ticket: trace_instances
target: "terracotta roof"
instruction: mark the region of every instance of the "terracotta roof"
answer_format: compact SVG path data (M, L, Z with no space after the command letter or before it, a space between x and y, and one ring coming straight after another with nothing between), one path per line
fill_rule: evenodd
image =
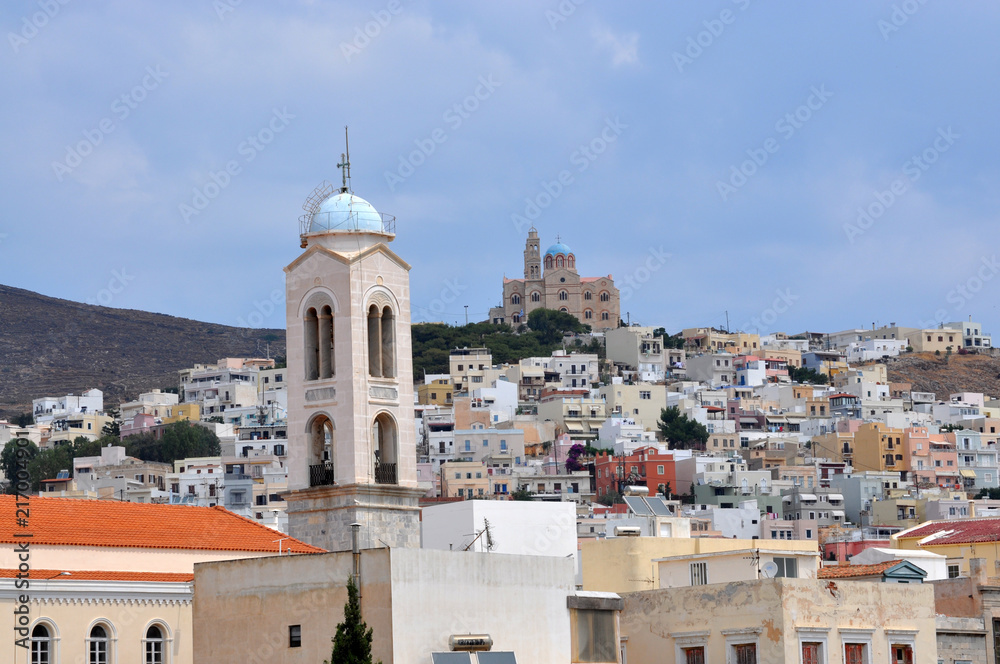
M921 546L990 542L1000 541L1000 518L996 517L986 518L953 520L927 523L913 528L899 535L899 539L922 539L934 535L938 535Z
M83 581L97 580L102 581L138 581L161 582L191 582L195 578L192 573L129 572L109 571L74 570L66 575L62 575L63 570L54 570L32 569L29 573L29 579L58 581L63 580L70 581L74 580ZM0 569L0 578L16 578L19 570L9 569Z
M25 538L15 538L14 534L29 532L34 536L28 541L33 545L84 546L231 551L279 552L278 539L284 537L282 533L219 507L203 507L46 497L31 497L26 528L16 525L16 496L0 495L0 543L24 542ZM323 552L324 550L288 537L281 544L281 552L306 553Z
M887 570L899 564L901 560L892 560L879 563L867 565L846 565L828 566L820 568L817 574L817 578L821 579L826 578L852 578L857 577L880 576Z

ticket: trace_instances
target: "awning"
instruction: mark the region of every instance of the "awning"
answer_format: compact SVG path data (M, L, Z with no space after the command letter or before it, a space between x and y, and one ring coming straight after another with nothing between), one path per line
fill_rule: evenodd
M974 471L970 469L960 469L959 472L962 477L975 479L976 475Z
M568 431L577 432L583 432L583 427L580 423L576 422L567 421L563 423Z
M832 518L837 519L842 519L845 517L845 513L843 511L837 510L832 510L830 513Z
M812 494L805 493L801 493L799 496L800 501L812 501L814 502L818 500L816 495Z
M844 497L842 494L832 493L827 496L828 501L832 502L837 501L844 502Z

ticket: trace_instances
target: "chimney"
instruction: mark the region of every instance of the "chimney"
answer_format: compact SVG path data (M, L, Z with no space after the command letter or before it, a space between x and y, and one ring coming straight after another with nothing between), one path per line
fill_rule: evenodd
M972 558L970 561L970 577L973 582L978 585L985 585L987 581L986 567L984 558Z
M976 515L976 504L974 500L968 500L968 517L973 519Z

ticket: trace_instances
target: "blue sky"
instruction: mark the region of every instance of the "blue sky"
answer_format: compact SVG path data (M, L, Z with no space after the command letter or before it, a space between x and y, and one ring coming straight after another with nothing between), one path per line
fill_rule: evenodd
M256 2L233 0L157 3L40 1L2 3L3 46L0 167L7 212L0 224L0 282L62 298L147 310L226 324L283 327L283 267L297 256L300 206L321 180L339 181L344 125L350 125L353 191L398 220L394 250L411 263L413 319L450 321L481 320L498 301L503 274L519 278L527 222L536 224L545 247L559 237L574 250L583 276L613 275L629 296L622 306L632 320L669 328L716 325L760 331L827 331L892 322L915 325L969 317L1000 333L997 297L998 124L992 72L1000 70L1000 7L985 2L764 2L753 0L671 3L528 2Z

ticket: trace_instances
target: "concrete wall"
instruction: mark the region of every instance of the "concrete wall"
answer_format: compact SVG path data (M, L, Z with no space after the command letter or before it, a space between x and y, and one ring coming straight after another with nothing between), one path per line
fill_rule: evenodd
M373 659L388 664L430 663L430 652L448 651L448 637L455 634L486 633L494 639L494 650L513 650L521 664L570 664L570 624L567 597L573 593L574 562L569 558L532 557L397 548L363 550L361 556L361 607L364 620L373 630ZM352 567L352 553L342 552L197 565L195 572L197 592L194 603L194 659L200 664L322 662L332 651L331 641L347 600L346 583ZM301 624L302 647L288 647L288 627Z
M491 534L495 544L491 552L521 555L535 555L563 557L576 555L576 515L574 502L545 502L472 500L431 506L423 509L421 525L423 548L462 551L485 526L485 520L489 521ZM483 552L487 551L485 535L476 541L471 550Z
M987 633L984 618L959 618L944 616L938 616L936 620L937 630L938 659L946 664L953 664L957 662L971 662L975 664L988 664L987 642Z
M625 596L625 608L621 618L622 637L627 637L627 661L678 664L678 647L683 637L704 639L706 662L727 662L727 635L737 642L757 642L759 664L782 664L801 661L799 638L807 630L826 630L828 654L822 661L839 662L843 660L843 641L871 637L870 662L890 662L889 643L912 638L915 664L937 664L933 592L931 587L844 581L837 583L805 579L770 579L766 580L642 592Z
M195 563L275 555L262 552L230 551L202 551L178 549L158 549L74 546L56 546L31 544L31 565L33 569L74 570L108 570L138 572L163 572L192 573ZM19 562L13 546L0 547L0 569L17 569ZM275 539L281 536L276 530Z
M740 581L750 581L758 578L758 571L751 558L752 554L750 550L742 550L730 554L720 553L698 556L682 557L657 563L660 588L675 588L691 586L691 563L705 563L708 584L730 583ZM815 552L808 553L791 551L770 552L758 549L759 565L761 569L776 558L795 558L797 562L797 578L816 578L819 565L818 556ZM765 576L762 571L761 578Z

